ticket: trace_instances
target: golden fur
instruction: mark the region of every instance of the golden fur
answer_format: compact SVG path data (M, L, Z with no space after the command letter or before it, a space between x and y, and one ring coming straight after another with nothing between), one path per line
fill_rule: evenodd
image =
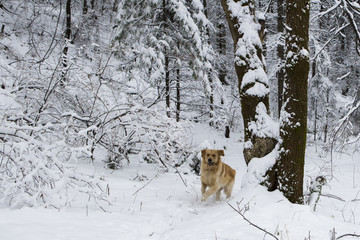
M215 193L216 193L216 200L220 200L220 193L222 189L228 199L231 195L235 180L236 171L226 164L221 161L221 156L224 156L224 150L219 150L205 149L201 151L202 156L201 167L201 178L202 188L201 186L202 197L201 201L206 201L208 197Z

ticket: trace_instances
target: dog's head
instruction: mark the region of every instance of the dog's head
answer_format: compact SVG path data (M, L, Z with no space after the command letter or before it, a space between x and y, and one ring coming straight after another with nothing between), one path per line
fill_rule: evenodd
M221 160L221 156L224 156L224 150L219 150L207 149L203 149L201 152L202 156L202 160L203 164L205 164L209 166L218 165Z

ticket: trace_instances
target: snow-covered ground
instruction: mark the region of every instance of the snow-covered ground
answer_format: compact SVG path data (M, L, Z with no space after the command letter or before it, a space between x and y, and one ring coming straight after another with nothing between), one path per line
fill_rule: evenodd
M354 156L343 154L334 156L334 178L324 186L322 192L328 197L321 197L314 212L314 206L290 204L278 191L269 193L262 186L248 186L241 189L241 181L247 170L242 155L242 144L239 136L234 136L230 139L223 139L220 134L204 126L196 125L193 131L194 143L205 144L218 149L226 147L224 161L237 171L236 182L231 199L227 202L222 194L222 201L216 202L214 197L209 198L207 202L200 202L200 178L185 167L180 169L181 177L174 170L163 174L157 165L151 165L134 160L129 165L118 171L105 170L100 163L95 166L84 164L79 167L87 171L94 171L103 176L110 185L110 192L115 201L107 213L86 206L86 202L59 211L55 209L33 208L11 209L1 205L0 212L0 240L64 240L156 239L239 239L254 240L274 238L252 226L230 207L229 204L242 211L247 219L258 226L275 235L278 239L301 240L305 239L320 240L331 239L331 231L335 229L337 237L346 233L360 233L360 162L359 155ZM326 175L330 173L328 158L320 158L321 151L314 146L308 146L305 175L306 181L320 174ZM345 237L341 239L357 239Z

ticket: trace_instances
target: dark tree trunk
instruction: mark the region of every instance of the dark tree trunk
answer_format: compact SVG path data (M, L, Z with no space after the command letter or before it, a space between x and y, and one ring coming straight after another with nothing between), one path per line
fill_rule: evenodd
M170 81L169 62L168 52L169 51L165 50L165 61L164 65L165 71L165 91L166 111L167 116L170 117ZM164 34L166 34L167 28L167 11L166 0L163 0L162 4L163 10L163 28Z
M254 68L252 63L255 61L262 61L263 59L261 46L246 46L244 47L254 48L256 52L251 55L245 56L247 57L234 55L239 61L235 63L235 69L238 81L244 128L244 142L251 142L250 147L244 148L244 157L247 164L249 163L252 158L256 157L260 158L266 155L272 151L276 143L275 139L268 137L264 138L256 135L249 129L249 123L256 120L256 109L259 104L263 103L269 112L269 95L268 93L261 96L249 94L248 90L254 86L254 83L246 84L242 87L243 78L247 72L259 70L265 72L264 65L262 62L258 63L256 68ZM236 18L233 15L230 11L228 5L227 0L221 0L221 3L224 10L229 27L234 43L235 52L240 41L242 45L244 41L244 33L239 32L238 28L242 23ZM244 10L244 11L248 12L250 18L255 21L254 1L250 0L245 1L243 0L241 6L248 9ZM269 89L267 84L262 82L264 88ZM234 2L240 2L240 0L234 0Z
M317 138L317 123L318 113L317 106L318 102L316 98L315 100L314 105L315 110L314 117L314 142L316 142Z
M170 80L169 63L169 59L167 55L165 55L165 88L166 107L167 111L167 116L170 117Z
M314 104L314 142L316 142L317 138L317 123L318 115L318 111L317 104L318 106L318 101L317 97L315 97ZM317 71L316 66L316 59L314 59L312 63L312 74L311 78L314 79L316 75ZM318 84L316 84L317 89L318 88Z
M66 80L66 74L68 66L68 45L71 41L71 0L67 0L66 3L66 18L65 22L66 26L64 35L65 41L65 45L62 52L63 56L62 63L63 67L61 79L60 84L63 85L65 84Z
M217 43L219 51L219 54L222 56L226 56L226 33L225 26L223 23L219 23L217 27L218 28L217 35ZM228 83L226 81L227 70L225 66L221 63L219 63L219 70L218 68L219 78L220 82L224 85L228 85Z
M230 128L231 127L227 126L225 128L225 138L230 138Z
M84 0L83 3L83 13L84 15L88 13L88 7L87 0Z
M310 0L287 0L286 9L286 22L287 26L286 43L286 50L287 56L285 68L286 72L284 99L285 105L283 108L280 133L281 142L280 146L281 152L277 163L278 185L278 189L293 203L303 203L303 188L304 166L307 126L307 88L309 69L309 55L308 51L309 27L309 18Z
M278 83L278 115L280 119L280 113L283 102L283 92L285 73L284 67L285 59L284 48L283 41L280 40L277 47L277 52L278 58L280 61L280 65L279 69L277 73ZM277 0L277 5L278 17L277 21L278 29L277 28L278 32L282 34L281 38L283 37L284 31L284 18L285 14L284 7L285 0Z
M213 86L213 82L211 77L209 74L209 77L208 78L211 90L209 98L210 104L209 109L210 107L210 118L209 125L212 126L213 126L214 122L213 123L214 111L214 103ZM208 18L208 13L207 0L203 0L204 11L204 15ZM210 44L210 32L208 28L206 28L206 35L208 43ZM207 73L210 74L211 74L212 73Z
M181 95L180 86L181 88L180 81L181 81L180 74L180 65L178 65L176 71L176 121L178 122L180 121L180 117L181 103L180 104L181 99ZM179 48L179 43L178 46Z

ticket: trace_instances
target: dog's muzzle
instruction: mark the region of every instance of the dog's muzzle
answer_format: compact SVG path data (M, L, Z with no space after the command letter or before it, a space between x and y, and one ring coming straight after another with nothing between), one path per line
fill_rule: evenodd
M208 166L210 166L214 165L214 163L210 157L208 160Z

